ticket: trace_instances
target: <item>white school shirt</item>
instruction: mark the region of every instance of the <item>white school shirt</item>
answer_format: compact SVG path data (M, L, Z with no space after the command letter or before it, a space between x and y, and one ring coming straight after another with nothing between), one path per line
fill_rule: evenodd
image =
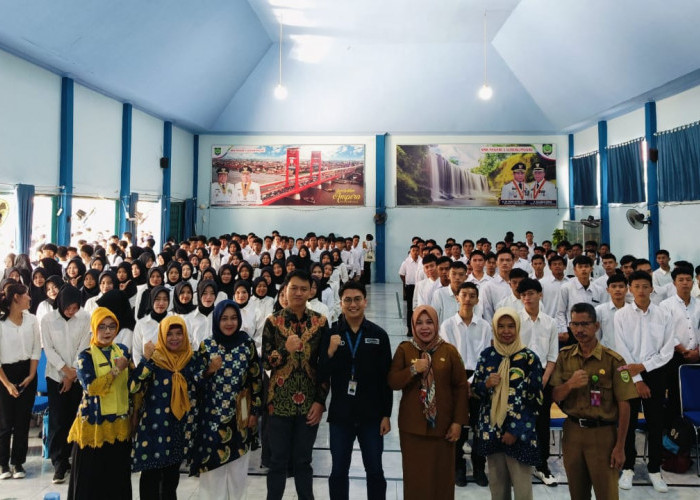
M213 310L207 317L197 309L190 314L188 316L190 322L187 327L192 329L192 337L194 341L194 345L199 349L201 342L208 338L211 338L213 334L212 326L213 318Z
M113 341L114 345L118 343L125 345L131 352L133 344L133 330L125 328L120 328L119 332Z
M54 310L54 308L47 300L43 300L38 306L35 316L36 316L39 323L41 323L41 321L45 315Z
M466 280L468 282L470 282L476 284L479 289L481 290L482 285L483 285L492 280L493 278L489 276L484 272L483 276L480 280L476 278L473 274L474 273L470 273Z
M533 272L533 269L531 265L528 260L520 258L514 263L513 268L519 268L524 270L529 274Z
M0 321L0 365L10 364L30 359L35 360L39 360L41 356L41 340L39 323L36 317L27 311L23 311L21 325L17 325L8 318L4 321Z
M133 333L133 341L132 358L135 365L138 365L143 357L144 347L149 341L154 343L155 345L158 339L159 323L153 319L149 313L147 315L137 321ZM165 317L172 315L170 312Z
M564 277L560 280L556 279L553 275L546 275L539 280L543 290L542 301L543 306L542 310L548 315L556 319L558 300L560 294L560 290L563 285L569 281L568 278Z
M568 282L561 286L557 307L557 312L556 319L558 323L559 332L566 332L568 324L570 320L570 311L572 306L577 303L585 303L592 304L595 308L600 302L599 294L589 285L586 290L577 278L573 278Z
M521 300L514 295L511 290L510 294L502 298L495 306L494 311L504 307L509 307L514 309L519 312L524 311L524 305Z
M614 319L615 313L619 310L612 301L609 301L601 304L595 307L598 322L600 323L600 327L596 335L601 344L617 352L615 340Z
M42 318L40 325L42 343L47 360L45 372L46 377L60 383L64 377L60 370L63 366L76 367L78 354L89 347L91 338L90 323L91 316L84 309L79 309L77 313L68 320L63 319L58 310L53 310Z
M399 270L398 274L405 277L405 285L416 285L416 278L418 270L422 268L422 259L418 258L414 261L409 255L402 263Z
M459 352L465 365L465 369L475 371L478 360L482 351L490 346L492 338L492 329L489 323L482 318L473 315L471 322L467 325L458 313L443 321L439 331L440 338L453 345Z
M667 311L659 306L651 303L645 313L634 303L626 305L615 313L614 321L616 350L625 360L627 364L642 363L648 372L663 367L671 360L674 350L672 324ZM641 374L632 378L634 382L642 381Z
M556 363L559 352L558 343L558 334L556 321L550 316L539 310L537 318L533 321L530 316L524 309L520 311L520 336L521 342L537 355L544 371L548 362Z
M440 285L440 279L433 280L429 278L425 278L416 283L413 298L413 307L414 309L421 305L431 305L431 300L433 295Z
M493 317L497 304L506 296L513 294L508 281L504 280L498 272L493 278L481 287L479 292L480 303L482 306L482 317L489 322Z
M314 262L320 262L320 258L321 254L323 251L319 246L315 251L312 251L309 247L309 252L311 261Z
M673 283L672 275L670 270L666 271L659 267L659 268L653 271L652 276L653 287L656 288L664 286Z
M438 315L439 323L441 324L449 318L458 313L460 306L456 296L454 294L450 285L438 288L433 294L430 305L435 309ZM483 318L483 308L480 301L474 308L473 313L475 317Z
M688 305L676 294L661 302L660 306L668 311L673 325L672 330L674 334L674 346L680 344L686 349L693 349L697 348L700 341L700 333L698 329L700 325L700 304L695 298L691 297Z

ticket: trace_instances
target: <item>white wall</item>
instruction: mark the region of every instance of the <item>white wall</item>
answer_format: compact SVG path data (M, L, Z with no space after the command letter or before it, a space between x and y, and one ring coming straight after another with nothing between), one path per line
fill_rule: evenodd
M518 239L524 239L526 230L533 230L536 242L551 238L553 230L561 227L561 222L568 217L568 141L566 136L411 136L397 135L388 137L386 148L387 152L387 169L386 192L388 219L386 226L387 257L386 264L386 281L398 282L398 271L401 261L406 257L413 235L434 239L442 246L447 237L454 237L460 242L468 237L474 240L485 235L493 244L502 239L507 231L513 231ZM454 208L396 207L396 146L403 144L431 144L435 143L445 144L466 143L488 143L552 143L556 145L557 165L558 204L560 208L516 208L494 207L473 208L465 207Z
M34 184L38 188L58 185L60 127L61 78L56 75L0 50L0 182L13 184L20 183Z
M199 155L198 204L207 208L197 210L197 232L207 235L218 235L223 233L255 231L259 235L269 234L275 228L283 234L302 238L308 231L314 231L320 234L334 233L342 236L358 234L374 233L375 228L373 218L375 212L376 194L376 144L374 135L351 136L263 136L201 135L199 143ZM214 144L265 145L320 144L365 144L365 207L270 207L240 208L210 207L209 203L212 174L211 165L211 149Z
M171 197L178 200L184 200L193 196L192 190L193 184L193 157L194 152L193 135L177 127L173 126L172 133L171 181Z
M678 94L661 100L657 102L657 130L662 131L694 122L700 120L700 86L698 86Z
M131 166L131 191L156 196L162 194L162 185L163 175L160 166L160 159L163 155L163 121L138 110L134 109L132 116L132 143Z
M577 156L589 153L598 150L598 136L597 125L583 130L574 134L574 151L572 156Z
M118 199L120 190L122 145L122 104L80 85L76 84L74 88L74 149L73 192L75 196L103 197L110 199Z

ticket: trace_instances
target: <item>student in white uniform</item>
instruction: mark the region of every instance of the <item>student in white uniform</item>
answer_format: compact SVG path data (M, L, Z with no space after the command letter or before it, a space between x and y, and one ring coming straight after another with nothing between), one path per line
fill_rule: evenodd
M31 300L27 286L20 284L10 284L4 293L0 293L0 381L4 387L0 387L0 479L14 478L19 480L27 475L23 467L25 462L28 448L28 435L32 408L37 388L36 372L41 353L40 329L36 317L28 312Z
M195 294L192 286L189 281L182 281L175 287L172 298L172 314L182 317L185 321L187 328L189 339L192 346L193 350L197 350L199 346L194 344L194 339L192 331L192 319L197 313L197 305L194 301Z
M252 295L249 302L253 303L258 311L258 316L260 320L256 326L256 330L255 335L262 335L262 330L265 321L270 314L272 314L274 305L274 298L269 293L270 288L265 278L262 276L254 280L252 290Z
M258 314L257 303L250 303L251 291L251 287L250 282L243 280L237 280L234 285L234 295L233 299L239 307L241 315L241 331L245 331L255 342L257 349L261 350L262 342L262 336L256 338L257 326L260 321Z
M117 318L119 326L119 330L113 342L123 344L131 351L133 343L133 332L136 322L127 297L119 289L113 289L105 293L97 302L98 307L104 307L110 310Z
M654 288L657 289L663 286L669 285L673 283L673 279L671 275L670 260L670 255L668 251L663 249L661 249L656 252L655 257L656 261L659 266L653 273L652 279Z
M311 266L311 276L317 280L318 280L319 291L318 293L320 301L328 308L330 316L328 318L330 326L338 320L341 312L340 301L336 301L334 289L328 280L329 279L324 277L322 264L314 263Z
M622 273L617 273L607 278L607 286L606 293L610 300L602 303L595 307L597 317L600 327L596 335L601 344L617 352L615 345L614 318L616 312L624 307L626 303L625 301L628 291L627 280Z
M78 354L90 346L90 315L80 308L80 291L67 284L60 291L56 300L57 307L42 318L41 325L41 337L47 362L45 372L49 405L49 414L48 451L54 470L53 484L59 484L65 482L65 475L69 468L69 459L73 445L67 442L68 433L75 417L82 397L82 389L78 382L76 369Z
M147 282L145 287L141 288L137 293L134 311L135 319L140 319L150 312L150 292L154 287L163 285L164 279L164 274L161 268L157 267L151 267L148 272Z
M330 324L331 320L331 313L328 307L323 303L321 299L320 280L317 278L312 278L312 282L309 293L309 298L307 302L307 307L312 310L326 317L328 323Z
M61 277L55 275L47 278L45 283L45 287L47 298L38 305L36 313L37 320L40 323L43 317L49 312L55 309L55 301L58 295L60 289L64 283Z
M85 312L90 316L97 307L97 301L107 292L115 288L117 282L117 278L112 271L106 270L101 273L98 282L99 291L98 295L87 300L84 307Z
M150 292L151 305L149 314L138 320L134 329L133 340L132 359L135 365L139 364L144 355L144 348L148 343L156 344L158 336L159 323L168 315L168 310L170 303L170 292L165 286L159 286L152 289Z
M211 337L212 331L212 316L218 291L218 287L215 281L211 280L203 280L199 282L197 289L197 299L198 303L196 313L190 316L190 323L192 327L192 336L194 340L194 345L199 346L203 340Z

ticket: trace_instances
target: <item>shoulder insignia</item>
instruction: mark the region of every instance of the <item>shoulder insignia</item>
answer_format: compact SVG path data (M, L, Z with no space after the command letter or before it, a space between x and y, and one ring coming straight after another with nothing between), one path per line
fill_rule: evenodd
M628 370L625 369L620 372L620 375L623 382L628 383L630 382L631 378Z

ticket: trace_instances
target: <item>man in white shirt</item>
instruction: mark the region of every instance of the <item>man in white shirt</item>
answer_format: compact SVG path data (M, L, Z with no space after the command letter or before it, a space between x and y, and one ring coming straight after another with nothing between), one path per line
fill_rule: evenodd
M534 241L534 235L532 231L526 231L525 235L526 237L526 242L525 244L528 249L528 259L531 259L534 254L535 254L534 250L537 245Z
M492 278L485 273L484 269L486 261L485 260L485 256L483 252L479 250L473 250L470 255L469 263L472 270L467 279L468 282L475 283L479 288L484 284L492 279Z
M513 257L510 251L506 249L501 249L497 255L496 263L498 271L494 278L482 287L481 292L484 319L490 321L493 317L495 310L495 306L505 297L512 293L509 283L509 278L510 272L513 266Z
M678 368L682 365L700 362L699 346L700 342L700 302L691 295L693 283L693 267L689 267L676 267L671 273L675 287L676 293L663 301L660 306L668 311L674 334L674 354L668 366L668 410L665 420L666 427L670 427L675 419L680 416L680 400L678 374Z
M251 246L251 250L246 256L244 253L244 259L254 268L258 268L260 265L260 256L262 249L263 242L261 238L255 236L252 242Z
M360 278L364 269L364 252L361 244L359 235L354 235L352 239L351 261L357 278Z
M457 295L459 306L458 312L444 321L440 328L440 336L447 342L455 346L463 359L468 379L472 377L481 352L491 345L492 333L491 325L473 312L479 301L479 291L477 286L470 282L465 282L460 285ZM485 473L485 457L477 454L478 433L474 424L474 441L471 447L471 459L475 482L482 486L486 486L488 482ZM467 437L467 433L464 428L456 446L456 486L466 486L466 461L464 457L463 447ZM470 407L470 422L477 422L479 411L479 398L472 397L469 401Z
M664 286L653 287L650 297L652 303L658 305L669 296L674 294L675 290L672 284ZM646 259L636 259L632 265L633 271L644 271L652 277L652 284L653 282L653 274L650 262ZM628 301L631 302L632 297L628 293Z
M440 325L448 318L456 314L459 309L459 304L457 297L460 287L466 280L467 273L466 266L462 261L453 261L450 265L449 278L450 276L450 286L441 288L434 293L432 299L431 305L437 312Z
M660 492L667 492L667 486L660 475L663 419L668 364L672 358L674 350L674 334L670 317L667 311L651 302L652 280L650 274L643 271L635 271L629 275L629 287L634 299L632 303L628 304L616 313L614 320L616 350L624 359L641 399L630 400L630 422L625 447L625 462L619 485L621 489L631 489L636 457L635 433L640 405L643 400L644 413L648 430L648 458L647 467L650 479L655 489Z
M219 269L222 264L222 259L220 243L218 239L211 237L208 242L209 244L209 257L210 263L212 268L218 272Z
M575 277L561 287L558 302L556 319L558 323L559 333L560 347L574 343L575 341L568 331L568 323L571 321L570 314L571 305L582 302L592 304L594 307L600 303L600 299L598 293L591 288L590 275L592 268L592 262L590 258L584 255L580 255L574 259L574 266L573 266Z
M564 274L565 265L562 257L555 255L549 259L549 267L550 273L539 280L543 289L543 309L546 314L552 317L556 317L556 313L561 286L569 280Z
M673 279L671 275L670 262L670 255L668 251L660 248L655 255L656 261L659 266L659 268L654 271L652 277L653 287L656 289L669 284L673 283Z
M530 264L532 268L532 272L530 273L529 277L533 279L540 280L545 277L545 256L537 254L532 256Z
M528 248L523 244L519 244L515 249L515 261L513 267L516 268L520 268L524 270L529 274L533 272L533 270L528 259Z
M418 245L411 245L408 257L402 263L398 273L403 285L403 297L407 304L406 311L406 315L408 331L407 336L412 336L411 328L412 328L411 322L413 310L413 297L416 281L416 275L418 270L422 264L419 258L419 249Z
M518 290L518 286L523 280L528 278L527 272L520 268L513 268L509 274L509 284L511 291L511 293L502 298L496 305L494 310L497 310L503 307L509 307L514 309L519 312L523 310L523 303L521 302Z
M538 447L540 451L540 463L535 467L534 475L542 481L546 486L553 486L557 485L557 479L551 472L548 465L550 442L550 410L552 403L552 387L548 384L554 369L558 355L558 335L556 321L540 310L540 303L542 296L542 288L540 282L531 278L526 278L519 281L517 292L523 307L520 313L520 341L537 355L544 370L542 379L543 387L543 403L536 422L538 441ZM511 271L511 284L513 279Z
M610 300L610 297L604 292L607 288L608 284L607 285L608 278L618 273L616 256L612 254L604 254L601 258L602 266L605 273L592 281L592 286L596 291L601 299L601 302L605 302Z
M428 254L422 259L423 269L427 277L416 283L413 298L413 307L414 309L420 305L430 305L433 293L440 284L437 267L437 259L434 255Z
M606 293L610 300L595 307L596 314L600 327L597 333L597 337L601 344L617 352L615 345L614 314L626 304L625 300L628 292L627 280L622 273L617 273L607 278L608 282Z

